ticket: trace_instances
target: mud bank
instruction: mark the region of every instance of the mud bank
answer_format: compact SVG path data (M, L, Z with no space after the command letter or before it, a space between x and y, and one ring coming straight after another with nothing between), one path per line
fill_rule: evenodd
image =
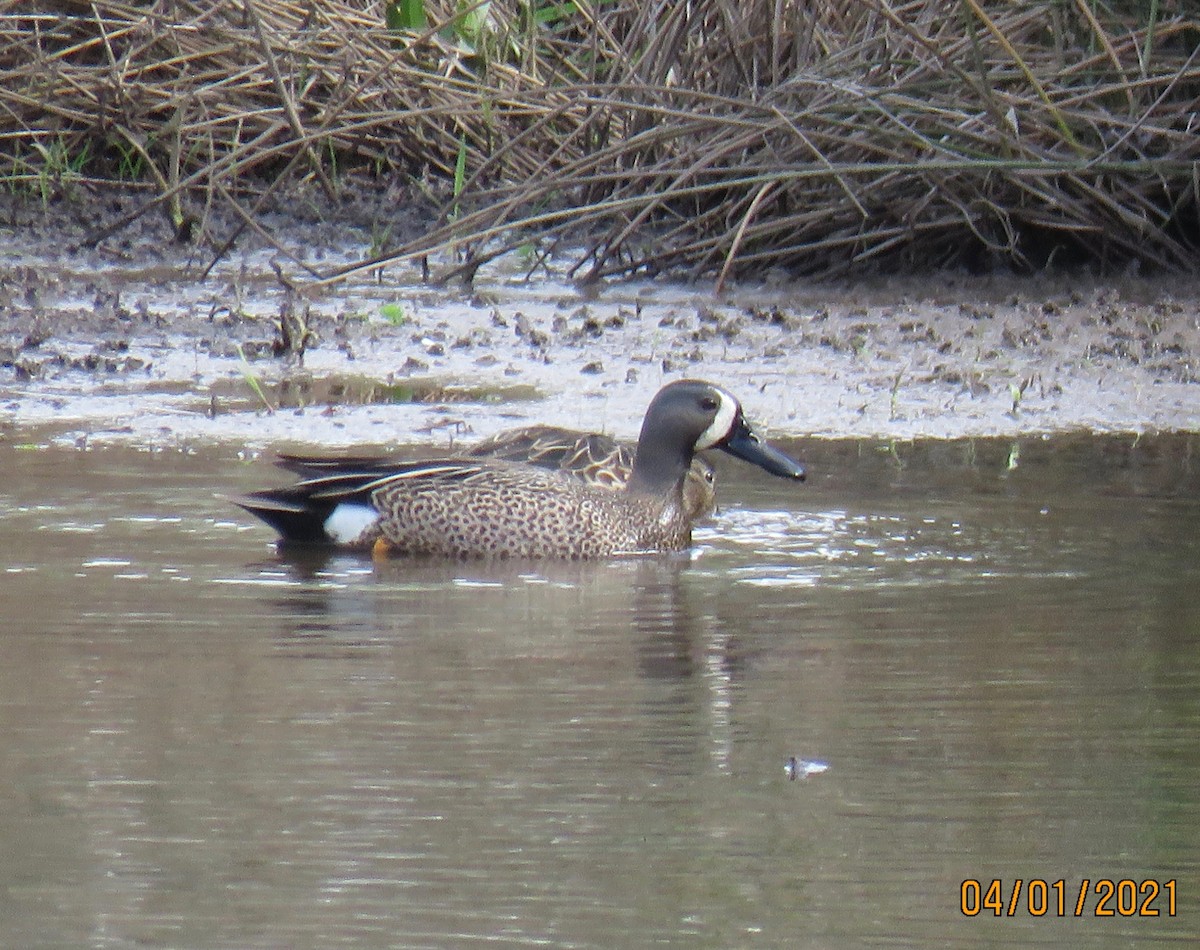
M1079 277L975 278L957 274L826 284L796 284L783 279L712 295L711 286L645 280L583 290L544 268L527 280L521 259L482 273L472 287L430 288L415 269L395 268L350 282L314 287L302 267L250 234L202 280L213 248L172 244L166 223L146 218L92 249L79 244L100 219L123 213L122 202L63 203L49 208L9 201L0 212L0 418L7 439L33 428L79 444L118 441L163 448L226 440L254 449L282 444L450 444L538 420L634 436L647 401L665 381L690 375L722 382L742 398L750 414L775 436L942 438L1069 432L1200 431L1200 282L1184 278L1095 282ZM274 214L269 229L316 271L364 258L379 241L378 226L298 207L290 216Z

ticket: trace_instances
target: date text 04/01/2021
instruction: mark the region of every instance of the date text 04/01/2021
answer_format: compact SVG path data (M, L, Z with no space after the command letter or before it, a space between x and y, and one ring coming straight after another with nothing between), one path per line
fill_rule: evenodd
M988 912L993 916L1013 916L1022 911L1033 917L1052 916L1141 917L1176 916L1176 883L1174 879L1161 882L1151 879L1140 880L1103 878L1095 880L1083 878L1075 888L1062 879L1056 880L1012 878L1006 882L1000 879L985 881L966 879L960 884L960 909L963 915L972 917Z

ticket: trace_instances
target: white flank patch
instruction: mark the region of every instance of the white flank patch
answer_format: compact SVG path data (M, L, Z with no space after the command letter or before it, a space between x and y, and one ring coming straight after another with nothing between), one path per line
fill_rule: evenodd
M326 533L333 542L340 544L351 544L358 540L366 530L375 525L379 519L379 513L374 508L355 503L343 503L336 506L325 521L323 527Z
M697 440L694 448L698 450L709 448L726 438L730 433L739 409L739 404L733 396L718 388L712 388L719 395L720 403L713 421Z

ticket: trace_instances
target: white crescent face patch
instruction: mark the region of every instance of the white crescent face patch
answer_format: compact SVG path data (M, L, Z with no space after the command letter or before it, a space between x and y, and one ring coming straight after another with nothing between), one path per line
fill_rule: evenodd
M716 387L712 387L720 401L713 420L696 441L694 449L699 450L708 448L720 442L729 436L740 409L738 401L730 394Z

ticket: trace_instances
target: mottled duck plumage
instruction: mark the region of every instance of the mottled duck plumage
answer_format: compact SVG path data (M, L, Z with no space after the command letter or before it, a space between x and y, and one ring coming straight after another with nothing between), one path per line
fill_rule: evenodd
M506 430L465 448L462 456L469 458L490 458L531 465L572 475L587 484L614 492L623 490L632 473L637 446L599 433L590 433L549 425L534 425ZM350 470L385 471L410 461L409 457L390 455L353 456L317 456L281 454L275 463L297 474L308 477ZM716 507L714 467L706 460L696 455L683 482L682 505L684 512L693 520L710 515Z
M705 381L687 380L666 385L653 399L647 411L625 485L617 492L598 487L575 474L502 458L461 457L411 461L368 459L338 460L332 470L316 460L294 460L300 473L311 475L293 486L254 493L234 501L275 528L284 542L319 543L390 554L465 557L593 558L678 550L688 547L697 510L685 503L684 487L697 450L720 449L781 477L803 481L803 465L759 439L745 419L739 402L725 390Z

